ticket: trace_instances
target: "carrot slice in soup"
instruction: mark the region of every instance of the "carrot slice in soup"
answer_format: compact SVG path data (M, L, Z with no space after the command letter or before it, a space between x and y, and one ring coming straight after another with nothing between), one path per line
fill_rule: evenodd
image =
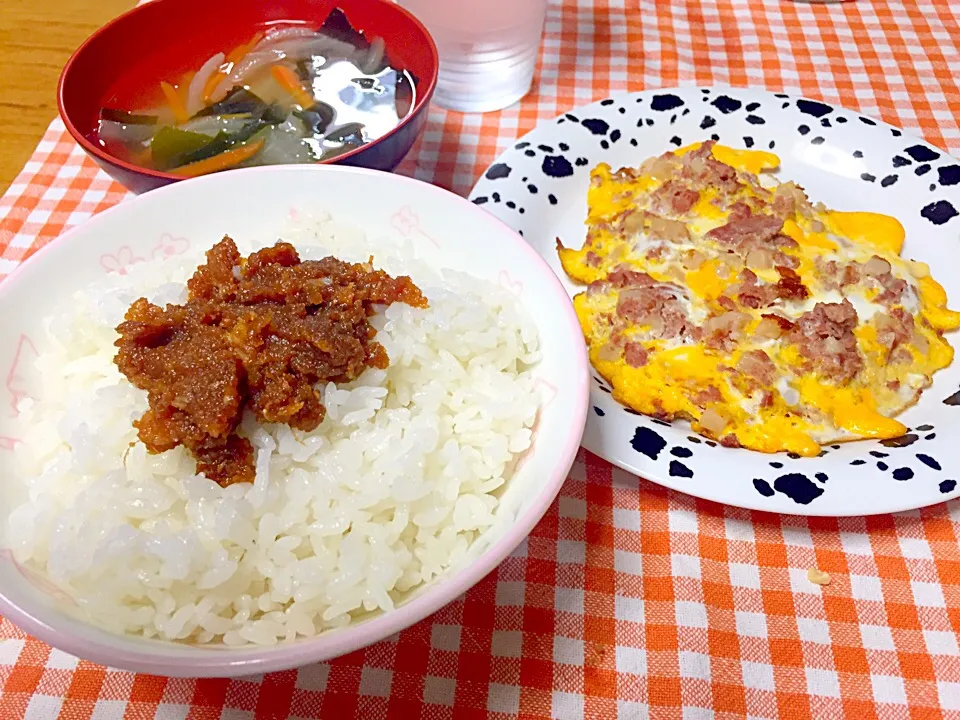
M271 69L271 74L276 81L288 92L301 107L305 109L314 105L315 99L313 95L304 88L295 72L287 66L283 65L274 65Z
M232 168L256 155L265 144L265 140L261 139L235 147L220 154L174 169L170 173L184 177L193 177Z
M166 81L161 81L160 84L162 91L178 125L187 122L189 118L184 101L181 95L175 87Z

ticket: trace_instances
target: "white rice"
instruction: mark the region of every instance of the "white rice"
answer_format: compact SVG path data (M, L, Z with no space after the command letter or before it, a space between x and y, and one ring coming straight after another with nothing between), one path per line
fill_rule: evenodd
M496 285L450 271L438 272L418 265L412 247L372 241L322 215L284 233L306 259L332 254L351 261L375 255L375 265L395 274L410 274L430 300L426 310L395 303L372 320L392 362L386 371L369 369L353 383L322 388L328 416L316 431L303 434L284 425L260 426L248 416L241 427L256 447L256 482L223 488L196 473L195 464L182 448L154 456L147 454L131 424L146 408L145 394L131 386L113 364L115 329L130 303L142 295L159 304L184 300L184 282L202 260L200 252L141 264L77 294L51 319L36 367L41 379L39 397L20 404L24 440L18 451L27 500L10 515L7 540L19 561L41 572L73 598L84 617L111 631L184 642L269 645L343 626L370 612L388 611L410 593L463 560L474 541L497 521L498 496L517 457L528 448L539 403L530 370L538 360L537 331L514 297ZM236 239L243 253L263 245Z

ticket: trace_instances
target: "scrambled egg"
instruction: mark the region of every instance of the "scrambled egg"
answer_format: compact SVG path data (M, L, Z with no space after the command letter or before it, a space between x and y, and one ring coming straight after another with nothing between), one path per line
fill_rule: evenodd
M825 443L868 437L891 439L907 431L894 416L916 401L936 371L949 365L954 355L942 332L960 327L960 313L947 309L946 295L925 264L900 258L905 230L895 218L869 212L837 212L811 202L794 183L778 184L769 173L781 164L776 154L699 143L647 161L638 169L613 170L604 163L593 170L588 197L587 239L579 251L557 244L561 265L571 278L589 286L573 299L596 370L613 385L613 398L637 411L663 419L688 418L694 430L730 446L814 456Z

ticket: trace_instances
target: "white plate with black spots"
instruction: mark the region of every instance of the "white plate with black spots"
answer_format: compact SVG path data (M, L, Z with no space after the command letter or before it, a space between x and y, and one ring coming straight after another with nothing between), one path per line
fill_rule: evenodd
M730 146L770 150L781 157L780 179L799 182L812 198L836 209L882 212L897 217L908 233L903 256L929 263L956 308L960 303L960 163L944 152L893 127L848 110L799 97L756 90L687 87L619 95L573 110L538 126L500 156L475 185L469 198L513 227L547 260L572 296L581 290L563 274L556 252L557 237L568 247L580 248L585 236L586 199L590 170L602 161L614 167L638 166L645 158L710 137ZM666 423L634 413L612 399L609 386L595 373L591 392L592 406L583 444L588 450L627 470L658 483L698 497L745 508L811 516L855 516L909 510L960 497L960 359L938 373L917 404L898 418L911 429L904 437L883 442L867 440L829 446L816 458L725 448L692 433L687 422ZM947 336L953 346L960 346L960 334Z

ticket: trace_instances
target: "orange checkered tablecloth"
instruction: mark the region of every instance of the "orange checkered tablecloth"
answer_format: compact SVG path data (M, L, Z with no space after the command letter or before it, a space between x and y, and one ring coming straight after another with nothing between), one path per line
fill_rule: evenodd
M960 502L892 516L835 520L781 517L698 501L633 477L583 451L553 508L518 550L464 597L394 638L340 659L288 672L236 680L185 680L140 676L80 661L26 636L8 621L0 621L0 720L47 720L313 718L362 719L529 718L887 718L960 717ZM618 91L689 84L751 85L824 99L894 123L960 155L960 3L955 0L864 0L836 5L803 4L782 0L566 0L550 5L535 91L516 107L486 115L462 115L433 108L427 131L400 171L465 193L502 148L543 119ZM0 202L0 277L66 229L128 196L79 152L57 121L52 124L35 154ZM828 571L834 582L822 588L807 581L808 568Z

